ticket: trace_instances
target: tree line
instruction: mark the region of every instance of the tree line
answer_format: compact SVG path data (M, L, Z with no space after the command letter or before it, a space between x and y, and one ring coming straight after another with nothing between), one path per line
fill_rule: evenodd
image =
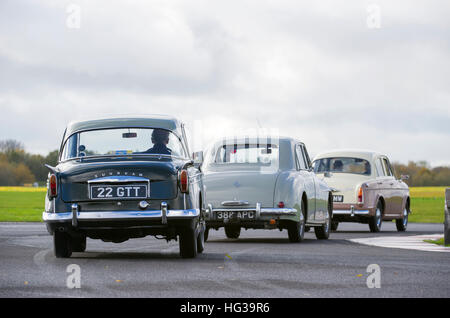
M26 152L23 144L15 140L4 140L0 142L0 186L19 186L36 182L41 183L39 184L45 183L49 171L43 164L57 165L58 150L52 151L45 156L37 154L31 154Z
M58 157L58 150L52 151L45 156L37 154L31 154L26 152L24 146L21 142L14 140L4 140L0 142L0 186L18 186L37 182L42 185L47 180L48 170L44 165L45 163L56 166ZM392 163L397 179L402 175L409 175L409 179L405 181L409 186L450 186L450 167L447 166L431 168L426 161L415 162L411 161L407 164L397 163Z

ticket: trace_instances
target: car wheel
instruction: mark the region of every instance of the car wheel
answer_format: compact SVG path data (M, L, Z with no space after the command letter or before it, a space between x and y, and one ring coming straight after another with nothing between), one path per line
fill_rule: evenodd
M372 216L369 220L369 227L371 232L378 232L381 230L382 220L382 205L380 201L377 205L376 211L374 216Z
M75 252L84 252L86 249L86 236L80 236L78 237L72 237L72 251Z
M72 252L72 246L71 239L70 235L64 232L55 231L53 235L54 247L54 253L57 258L68 258L71 256Z
M305 232L305 219L304 215L305 215L304 211L305 211L304 207L304 203L302 200L301 208L303 216L303 219L298 222L291 222L288 227L288 233L289 241L292 242L299 242L303 241Z
M209 235L210 228L208 227L206 227L204 234L204 242L207 242Z
M179 240L180 254L182 258L193 258L197 256L197 236L195 235L195 231L193 228L189 227L190 228L183 228L180 232L179 236Z
M326 215L326 219L324 224L322 226L314 228L315 234L317 239L328 239L329 237L332 224L332 218L330 210L330 204L328 204L328 211Z
M337 231L338 225L339 227L339 222L335 221L332 221L331 226L331 230L333 231Z
M200 229L197 239L197 251L198 253L202 253L204 251L205 241L205 234L206 230L203 224L201 231Z
M240 226L225 226L225 233L227 237L228 238L235 239L239 238L241 230Z
M398 219L396 220L396 224L397 230L401 232L406 231L408 223L408 209L406 206L403 212L403 216L402 219Z

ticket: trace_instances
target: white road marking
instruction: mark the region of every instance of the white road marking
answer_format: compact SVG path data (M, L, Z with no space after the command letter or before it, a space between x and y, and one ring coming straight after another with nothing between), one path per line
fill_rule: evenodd
M408 249L424 251L443 252L450 252L450 247L446 247L430 243L424 242L424 240L436 240L442 238L444 234L429 234L427 235L405 236L389 236L377 237L365 238L349 239L349 241L361 244L375 246L380 247L393 248Z

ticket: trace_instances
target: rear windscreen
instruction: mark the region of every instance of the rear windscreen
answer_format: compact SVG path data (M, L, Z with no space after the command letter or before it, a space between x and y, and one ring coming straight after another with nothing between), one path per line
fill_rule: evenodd
M324 158L316 160L313 163L314 173L323 173L327 172L338 173L346 173L366 175L371 175L371 167L370 163L366 160L358 158L340 157L336 157L332 158Z

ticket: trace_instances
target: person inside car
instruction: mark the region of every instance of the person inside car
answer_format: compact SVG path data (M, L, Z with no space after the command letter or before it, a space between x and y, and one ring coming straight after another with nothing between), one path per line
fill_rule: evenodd
M152 133L152 138L151 138L153 145L153 147L144 152L146 153L155 154L171 155L172 154L172 150L171 149L167 147L167 145L169 141L169 131L167 131L163 129L154 129Z
M342 172L343 170L343 164L341 160L335 160L333 164L332 171L338 172Z

